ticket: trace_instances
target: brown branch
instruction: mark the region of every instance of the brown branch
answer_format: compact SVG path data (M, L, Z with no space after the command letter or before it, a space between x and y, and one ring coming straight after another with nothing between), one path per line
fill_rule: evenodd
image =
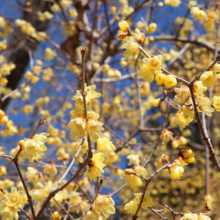
M31 220L31 217L29 215L24 209L20 208L19 208L21 212L23 212L26 217L30 220Z
M141 200L134 216L133 215L133 220L136 220L138 217L138 213L140 209L143 202L144 198L147 188L147 187L150 182L154 177L155 176L163 170L167 168L169 164L170 164L178 157L180 156L178 155L175 156L175 157L159 169L153 173L150 177L146 179L147 178L142 178L146 181L143 193L141 199Z
M190 43L200 46L204 47L212 51L215 51L215 47L212 45L204 41L196 39L190 39L182 37L171 36L160 35L158 36L154 36L154 41L173 41L177 42Z
M206 135L200 120L196 103L195 98L193 91L193 83L189 88L190 90L193 103L195 116L196 119L201 133L206 144L209 149L210 154L219 171L220 171L220 164L217 158L217 156L213 147L208 136Z
M75 155L70 163L68 167L57 183L54 187L52 191L56 190L65 178L66 176L69 172L75 162L75 161L79 154L81 150L83 145L86 138L87 137L84 137L80 145L80 146L77 151Z
M60 187L55 190L51 191L48 197L44 202L39 212L36 217L36 220L40 217L42 213L50 201L56 194L57 193L65 188L74 180L78 177L81 171L85 168L87 164L90 159L90 158L89 154L88 156L84 162L78 170L64 185Z
M201 73L194 78L189 84L190 87L192 87L195 81L198 80L199 80L200 76L205 72L210 70L210 68L214 66L219 60L220 62L220 55L217 55L214 61Z
M32 139L36 133L40 126L46 123L46 120L45 120L41 118L38 123L35 129L32 134L31 134L29 138Z

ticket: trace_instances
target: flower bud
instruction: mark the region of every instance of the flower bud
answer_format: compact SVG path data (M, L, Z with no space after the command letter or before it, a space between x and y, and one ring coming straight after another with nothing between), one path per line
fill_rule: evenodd
M187 143L187 139L182 136L179 138L179 140L181 145L186 145Z
M0 121L5 115L5 114L3 110L0 110Z
M127 22L126 21L122 21L118 23L120 30L125 31L123 32L127 32L129 30L129 26Z
M182 158L184 162L188 163L192 163L194 160L194 155L193 151L189 148L181 148L179 152L179 154Z
M135 174L134 170L130 168L131 169L125 169L124 172L127 176L128 175Z
M123 33L119 33L117 36L117 38L122 40L123 39L127 36L129 35Z
M161 99L159 97L158 99L152 100L151 103L154 107L158 107L160 104L161 103Z
M173 140L171 144L172 144L172 146L174 149L179 147L179 141L180 140L176 139L174 140Z
M56 211L55 213L54 211L52 218L53 216L53 220L61 220L61 218L60 214Z
M181 176L182 178L184 172L184 168L181 166L176 165L172 165L169 169L169 171L170 175L173 180L180 179L181 179Z
M164 85L169 88L175 86L176 86L177 82L176 78L172 75L169 75L165 77L164 81Z

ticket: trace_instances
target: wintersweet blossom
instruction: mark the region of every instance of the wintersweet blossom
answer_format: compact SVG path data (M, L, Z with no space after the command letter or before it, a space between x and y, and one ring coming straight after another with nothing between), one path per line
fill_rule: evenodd
M89 210L89 212L88 210L83 218L83 220L106 220L106 217L105 217L93 210Z
M50 178L53 178L57 173L57 169L55 165L56 164L45 164L44 166L43 164L44 172L44 173L48 174Z
M36 168L32 167L28 167L27 170L29 170L25 173L28 180L28 182L33 182L35 184L40 181L42 181L40 174Z
M166 129L164 129L161 134L160 137L160 138L162 141L162 143L167 143L171 140L173 140L173 133L170 131Z
M127 32L129 30L129 26L127 22L126 21L122 21L118 23L118 25L120 29L121 30L125 32Z
M103 168L107 165L104 163L105 159L104 154L99 152L100 153L95 153L93 150L93 155L91 160L91 164L89 164L89 168L87 172L86 171L85 176L89 175L89 177L90 181L95 180L102 174L100 173L104 173L104 172Z
M134 33L132 33L132 35L139 44L142 44L144 40L145 36L141 31L140 33L140 30L136 28Z
M203 86L215 86L216 83L218 79L217 78L215 74L211 71L207 71L205 72L201 75L200 79L202 82Z
M171 179L175 180L177 179L181 179L181 176L182 178L184 172L184 168L181 166L176 165L172 165L169 169L169 171Z
M97 141L97 148L99 152L104 152L109 153L113 151L114 149L115 151L115 147L112 143L112 142L107 139L109 138L104 137L102 138L98 138Z
M214 112L214 108L211 107L211 103L212 104L209 98L206 97L198 100L197 99L197 103L199 110L203 111L207 116L212 116L212 112Z
M187 214L184 214L184 216L178 220L198 220L198 215L197 214L189 213L185 213Z
M26 139L20 141L19 144L21 147L23 151L23 158L27 158L27 159L31 160L39 154L43 153L48 150L44 143L48 141L47 137L50 135L47 133L42 133L40 134L35 134L33 138L32 139L28 138L24 138Z
M184 105L182 104L188 105L192 103L192 101L190 91L188 87L184 85L183 85L179 88L174 88L174 91L177 93L174 98L175 101L174 104L180 104Z
M201 23L204 19L205 17L206 19L206 15L205 11L201 10L197 7L192 7L190 13L191 11L192 15L195 19L200 21Z
M128 161L129 159L128 166L134 165L133 164L137 166L139 166L140 160L138 155L134 155L132 154L128 156L127 157Z
M183 161L188 164L194 162L194 160L195 160L193 151L189 148L186 148L184 147L180 149L179 154L182 158Z
M23 208L24 204L27 203L27 200L24 192L23 191L19 191L14 187L12 187L10 193L6 192L4 195L3 199L3 203L0 204L0 215L2 215L3 219L6 220L8 219L11 220L15 219L18 220L19 217L17 212L21 210L18 209Z
M133 37L126 37L128 38L126 43L123 44L123 47L127 50L124 52L124 56L129 57L133 54L138 54L139 52L139 45L135 42Z
M110 196L106 195L102 195L98 194L98 196L97 194L94 203L93 201L92 208L93 210L100 214L102 213L105 217L107 217L111 214L114 214L115 212L115 207L114 209L115 204L113 199Z
M69 196L69 204L71 205L75 205L82 201L82 199L79 192L72 191Z
M180 110L171 118L170 123L172 127L174 127L178 125L180 126L180 129L181 131L193 121L193 118L189 117L185 117L183 111Z
M46 48L45 50L45 54L44 59L47 60L52 60L55 56L56 58L57 54L56 51L51 49L52 48Z
M141 178L135 175L135 171L132 169L126 169L124 170L125 176L125 182L126 182L128 187L132 187L130 188L136 189L143 184Z
M88 135L92 141L96 141L99 136L101 139L102 135L101 131L104 130L102 126L103 124L103 123L96 120L90 120L86 121L86 119L82 118L75 118L70 121L68 125L70 127L71 131L71 138L74 139L79 139L84 137Z
M220 96L214 96L212 103L212 104L214 107L216 111L220 113Z
M193 92L196 97L200 98L204 97L204 96L203 92L207 90L207 87L203 85L202 81L195 81L193 85Z
M177 82L176 77L172 75L167 75L164 79L164 85L168 88L170 88L176 86Z
M86 100L87 109L90 110L92 106L91 105L91 101L95 99L100 97L101 95L101 94L95 91L96 87L96 85L87 86L85 83L84 88L85 86ZM77 89L76 94L73 98L74 102L75 100L75 105L77 109L85 110L84 109L84 104L83 97L80 90L78 90Z
M53 218L53 220L61 220L61 218L60 214L56 211L57 212L54 212L52 216Z
M75 142L73 142L69 145L68 150L72 155L76 155L77 152L82 142L82 140L78 140ZM83 157L88 150L88 144L87 140L85 140L82 147L80 152L79 153L77 157L77 161L81 163L83 162Z
M135 193L134 196L135 194L135 199L131 201L125 205L124 209L128 211L131 215L136 213L137 209L139 206L143 193ZM149 209L147 208L151 206L152 206L153 202L152 198L150 196L150 190L146 190L143 201L141 205L141 207L138 212L138 216L140 216L141 212L141 208L145 210Z

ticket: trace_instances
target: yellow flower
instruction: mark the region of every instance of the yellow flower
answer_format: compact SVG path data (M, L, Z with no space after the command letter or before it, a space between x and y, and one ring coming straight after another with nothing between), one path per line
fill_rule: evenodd
M133 169L125 169L124 174L125 172L125 182L126 182L128 187L130 187L134 189L136 189L140 186L142 185L142 181L141 178L133 174L134 173L135 173Z
M220 78L220 64L218 63L217 63L209 70L213 71L217 78Z
M152 56L149 58L145 58L144 57L143 62L149 65L150 67L151 68L155 70L155 71L159 71L161 70L162 62L162 56L160 55L156 56Z
M43 165L44 170L43 171L44 173L49 174L50 178L53 178L57 173L57 169L55 165L56 164L45 164L47 165Z
M90 205L89 205L87 200L84 200L80 202L77 206L73 206L73 207L70 212L76 212L78 215L81 211L82 212L84 216L85 212L89 210L90 209Z
M220 113L220 96L214 96L212 103L212 104L214 107L216 111Z
M89 212L88 210L82 220L105 220L106 218L100 214L93 210L89 210Z
M215 86L216 83L218 79L217 78L215 74L211 71L207 71L205 72L201 75L200 79L202 82L203 86Z
M181 105L185 104L187 105L192 103L190 91L188 87L184 85L183 85L179 88L174 88L174 90L177 94L175 95L174 100L177 101L173 103L175 104L183 104Z
M193 87L193 91L194 95L198 97L199 98L205 97L204 96L203 92L207 90L207 86L206 88L203 84L202 81L196 81L195 83L194 81Z
M197 99L197 103L199 110L203 111L207 116L212 116L212 112L214 112L214 108L211 107L211 103L212 104L209 98L206 97L198 100Z
M61 218L60 214L56 211L55 211L52 216L53 218L53 220L61 220Z
M22 141L21 147L23 151L23 158L29 158L27 159L31 160L35 157L37 157L38 153L42 153L47 150L47 147L45 146L45 142L47 142L47 136L49 136L49 134L47 133L43 133L39 134L35 134L33 138L34 139L26 138Z
M181 176L182 178L184 172L184 168L181 166L176 165L172 165L169 169L170 176L173 180L180 179L181 179Z
M120 29L121 30L125 32L127 32L129 30L129 26L127 22L128 21L122 21L118 23L118 25Z
M200 21L201 23L204 19L205 17L206 19L206 13L198 8L199 7L192 7L191 10L192 15L195 19Z
M134 165L133 164L137 166L139 166L139 161L140 163L139 157L140 156L136 155L130 154L132 155L127 156L128 161L129 159L128 166Z
M183 115L185 118L189 118L188 117L193 119L194 117L194 111L193 107L188 105L189 106L183 105L181 109L183 113Z
M102 127L103 123L96 120L89 120L87 123L87 128L86 126L88 134L91 140L92 141L96 142L97 140L97 138L102 138L103 136L101 132L101 131L105 129Z
M3 175L7 174L7 170L5 166L1 166L0 164L0 176Z
M187 214L184 214L184 216L178 220L198 220L198 215L197 214L189 213L185 213Z
M92 181L92 179L97 180L97 177L101 176L101 173L105 173L104 172L103 168L107 165L104 163L103 163L105 159L104 154L102 153L97 153L95 154L93 150L93 156L91 160L91 164L89 164L89 168L87 172L86 172L84 176L90 175L89 176L90 181Z
M180 126L180 129L181 131L193 121L193 118L189 117L185 117L183 113L183 111L179 110L181 111L179 111L171 118L170 123L172 127L174 127L178 125Z
M55 56L56 58L57 54L56 51L55 51L50 48L46 48L45 50L45 54L44 59L47 60L52 60Z
M166 129L164 129L160 136L160 138L162 141L162 143L167 143L171 140L173 140L173 135L172 137L173 133L172 132Z
M25 173L28 180L28 182L33 182L34 184L42 180L41 179L41 178L39 173L37 169L33 167L28 167L27 170L29 170Z
M179 152L179 154L182 158L182 160L186 163L190 163L194 162L194 155L193 151L189 148L181 148Z
M25 200L26 201L25 197L25 193L22 191L16 191L18 190L14 187L11 188L11 193L6 193L4 194L3 203L0 204L0 215L4 216L3 217L2 219L8 220L6 219L13 220L14 218L17 220L18 220L19 217L17 213L19 210L20 212L19 208L23 208L24 204Z
M132 200L124 206L124 209L128 211L128 213L132 215L136 213L137 209L138 209L139 203L138 199L134 198L136 199ZM139 217L141 213L141 209L139 209L138 215Z
M69 123L68 126L70 127L71 131L71 138L73 139L77 139L82 138L86 136L87 136L86 123L86 119L82 118L74 118L76 119L72 119Z
M198 220L210 220L212 219L204 214L200 213L198 215Z
M149 83L153 81L155 72L155 70L148 65L144 63L141 65L141 66L140 70L137 75L139 77L143 77L143 80L149 82Z
M115 206L115 204L113 200L110 196L106 195L98 195L100 194L96 195L95 201L93 202L92 207L93 210L100 214L102 213L105 217L107 217L111 214L114 214L115 212L114 204Z
M128 37L128 38L127 42L122 45L126 50L124 53L124 56L129 57L133 54L138 54L139 50L139 45L134 41L133 37Z
M57 193L56 194L54 198L60 205L64 200L65 200L69 198L69 195L66 189L65 189L61 191L60 191ZM54 200L50 200L51 206L53 206L58 207L57 202L56 204Z
M148 173L146 169L142 166L141 166L137 165L139 166L134 166L134 168L133 168L135 172L136 173L145 177L147 177Z
M40 204L43 204L45 197L46 199L49 194L45 194L45 191L42 189L33 189L30 191L30 195L32 196L33 201L37 203L40 202Z
M164 75L161 71L157 72L156 71L155 79L157 83L157 85L163 85L164 83L164 81L166 77L165 73Z
M109 139L105 137L101 138L98 138L97 141L97 148L99 152L104 152L109 153L115 150L115 146L113 145L111 141L107 140Z
M157 24L156 23L152 23L147 27L146 32L148 34L150 34L156 31L157 29Z
M75 193L74 191L70 193L69 196L69 204L71 205L75 205L82 201L81 196L80 198L80 193L76 192Z
M147 82L142 82L141 85L140 91L141 97L144 97L148 95L150 91L150 84Z
M118 155L113 151L107 155L106 164L108 166L112 166L112 164L120 159Z
M86 110L90 110L92 106L91 105L92 103L90 102L96 98L98 98L102 95L101 94L95 91L96 87L96 85L86 86L86 84L85 84L86 100L86 104L88 109ZM77 109L85 110L84 109L83 97L80 91L78 90L77 89L76 94L73 98L74 102L75 100L75 105Z
M83 161L83 157L88 150L88 144L87 140L85 140L77 158L77 159L81 164ZM75 155L77 152L81 143L82 143L82 140L78 140L77 142L72 142L68 148L68 151L73 155Z
M141 33L139 29L135 29L135 33L132 33L132 35L139 44L142 44L144 40L145 36L143 33Z
M164 85L168 88L175 86L176 86L177 82L176 78L174 77L176 76L171 75L167 75L164 80Z
M131 201L125 205L124 209L129 211L129 213L134 214L135 214L140 203L143 193L135 193L134 196L135 194L135 199ZM141 205L141 207L139 210L138 215L139 217L141 213L141 208L147 211L148 207L152 206L153 202L150 196L150 190L146 190L143 201Z

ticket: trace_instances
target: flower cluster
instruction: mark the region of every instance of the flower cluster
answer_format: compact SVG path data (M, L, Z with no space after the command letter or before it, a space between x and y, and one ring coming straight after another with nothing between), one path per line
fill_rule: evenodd
M3 219L14 219L18 220L19 217L18 214L20 208L23 208L24 205L27 204L27 199L25 194L24 191L19 191L14 187L12 187L10 193L5 193L3 197L3 203L0 204L0 215L4 216L3 217Z

